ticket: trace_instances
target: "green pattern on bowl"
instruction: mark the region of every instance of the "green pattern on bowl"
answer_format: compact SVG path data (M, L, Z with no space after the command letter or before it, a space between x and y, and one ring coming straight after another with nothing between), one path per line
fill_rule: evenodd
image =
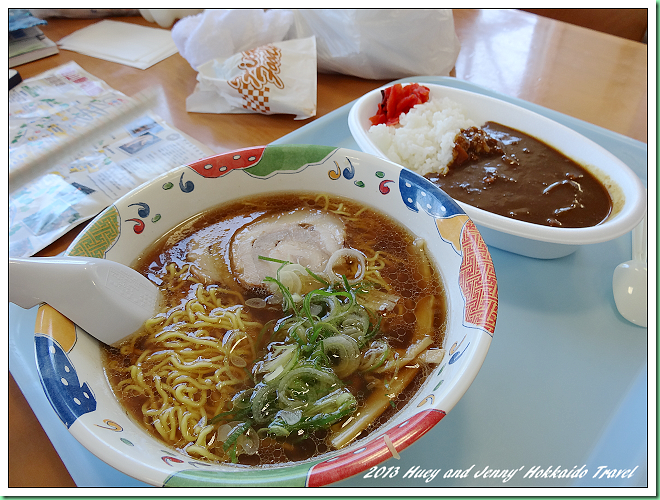
M100 258L104 258L105 254L114 244L118 240L120 233L120 220L119 213L116 207L112 205L99 215L96 220L77 237L67 252L68 255L75 256L83 256Z
M309 145L303 145L299 146L282 146L275 148L266 148L260 161L255 165L244 170L251 175L259 177L267 177L272 174L279 171L296 171L310 164L319 163L323 161L328 155L336 149L332 147ZM306 163L301 163L301 158L304 158Z

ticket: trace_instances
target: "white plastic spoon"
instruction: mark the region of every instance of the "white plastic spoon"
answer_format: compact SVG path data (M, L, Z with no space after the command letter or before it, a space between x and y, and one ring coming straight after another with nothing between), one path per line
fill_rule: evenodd
M84 257L45 257L47 258L9 259L9 301L27 309L44 302L56 309L95 338L109 345L116 345L141 327L147 319L155 314L161 295L157 286L133 269L109 260Z
M613 276L613 292L616 306L622 316L629 321L639 326L646 327L647 322L647 216L632 230L632 260L620 264L615 268Z

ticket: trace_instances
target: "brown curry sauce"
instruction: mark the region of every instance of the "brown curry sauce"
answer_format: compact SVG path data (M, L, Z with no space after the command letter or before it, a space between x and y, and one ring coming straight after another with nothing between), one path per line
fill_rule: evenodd
M612 209L612 200L604 185L584 168L552 147L524 133L494 122L487 122L481 129L474 127L464 130L457 136L453 160L446 175L427 174L427 178L456 200L499 215L541 225L559 227L589 227L603 222L609 215Z

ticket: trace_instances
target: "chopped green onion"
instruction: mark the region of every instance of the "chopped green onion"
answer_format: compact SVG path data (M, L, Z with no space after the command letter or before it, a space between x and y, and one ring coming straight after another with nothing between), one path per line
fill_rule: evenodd
M222 448L226 451L230 449L233 445L235 451L235 444L239 437L248 431L252 423L250 420L248 420L237 425L230 431L224 444Z
M371 366L361 367L365 361L360 351L379 333L381 317L357 301L357 294L365 294L372 285L364 282L351 283L344 275L340 282L329 283L306 268L306 271L324 287L299 296L296 290L290 290L281 279L280 273L290 262L259 256L260 259L281 264L275 277L266 277L263 282L275 284L282 296L282 308L288 316L282 320L267 324L267 330L271 332L271 341L266 347L266 355L256 364L252 374L257 383L254 387L239 392L233 399L233 408L210 418L210 423L229 422L235 426L228 434L223 446L233 461L237 461L238 448L244 446L237 440L256 439L257 443L245 443L251 449L259 445L251 425L255 426L257 436L269 435L280 439L296 431L297 438L303 438L313 431L326 428L356 411L358 402L342 381L357 370L368 371L385 362L390 352L386 342L381 352L372 353ZM259 336L265 336L265 328Z
M257 424L263 424L267 422L272 418L271 415L275 415L277 411L277 406L276 402L277 398L277 391L275 387L269 385L263 384L255 390L254 394L251 400L252 417Z
M326 394L339 385L340 381L334 373L309 366L302 366L292 370L283 377L278 386L278 397L280 402L285 409L294 409L303 408L319 399L319 393Z
M336 375L340 378L344 378L350 375L356 371L360 363L360 350L357 341L353 338L344 334L323 339L323 350L325 354L330 360L333 366L332 367Z

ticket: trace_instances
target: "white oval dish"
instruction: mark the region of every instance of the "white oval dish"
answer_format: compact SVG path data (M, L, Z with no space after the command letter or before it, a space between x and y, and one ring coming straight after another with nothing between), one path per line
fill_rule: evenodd
M447 97L462 106L465 116L480 126L487 121L494 121L521 131L542 141L566 155L587 169L607 187L614 202L614 208L609 218L599 225L585 228L560 228L539 225L512 219L489 212L458 201L457 202L475 223L487 244L495 247L526 256L545 259L562 257L574 252L581 245L599 243L616 238L632 230L642 218L646 209L646 194L644 186L636 174L626 165L602 147L571 129L541 115L507 102L477 93L435 84L420 83L430 89L431 99ZM385 154L373 143L368 133L371 123L369 118L376 113L378 103L382 100L381 91L387 85L368 93L356 101L349 113L348 124L354 139L362 151L384 158Z
M265 468L203 463L161 443L130 418L115 397L102 369L100 343L47 305L40 308L35 333L37 368L46 394L55 411L71 434L102 461L139 480L155 486L322 486L358 474L399 453L438 423L463 395L479 372L492 340L498 308L496 274L486 246L473 223L450 197L421 177L393 163L365 153L322 146L291 146L258 147L222 154L174 169L133 190L108 208L89 224L69 247L67 254L111 259L129 265L157 239L192 216L225 202L268 193L298 191L334 194L361 201L394 218L426 241L429 255L435 262L446 287L448 319L445 339L446 357L435 367L409 403L382 428L342 449L310 460Z

